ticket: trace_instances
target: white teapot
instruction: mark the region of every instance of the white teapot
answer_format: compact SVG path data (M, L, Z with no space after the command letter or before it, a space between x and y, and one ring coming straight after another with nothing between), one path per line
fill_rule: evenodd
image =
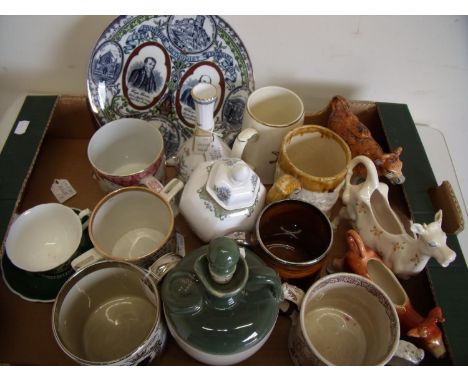
M202 241L208 242L214 238L236 231L251 231L254 227L256 220L264 205L266 191L257 174L241 159L232 158L200 163L190 177L183 191L180 202L180 211L192 229Z

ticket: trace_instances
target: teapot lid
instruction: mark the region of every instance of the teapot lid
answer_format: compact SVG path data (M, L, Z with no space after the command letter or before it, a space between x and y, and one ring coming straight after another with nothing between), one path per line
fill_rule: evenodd
M173 270L166 275L161 288L161 295L168 324L182 341L197 349L210 354L231 354L244 351L254 346L269 334L275 324L278 313L278 307L281 297L281 282L277 273L266 265L262 260L249 250L241 251L233 239L221 237L213 240L207 245L196 250L181 260Z
M230 158L216 161L210 173L206 186L206 190L213 199L222 207L227 210L233 210L245 208L252 206L255 202L260 186L260 181L258 176L242 159Z

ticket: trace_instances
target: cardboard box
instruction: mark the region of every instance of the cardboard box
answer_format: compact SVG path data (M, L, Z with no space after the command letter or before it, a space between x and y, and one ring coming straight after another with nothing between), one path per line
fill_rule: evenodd
M14 214L19 213L38 204L56 201L49 188L55 179L67 178L78 193L64 204L72 207L92 209L104 195L92 177L92 170L86 155L88 141L98 127L88 106L86 97L31 96L26 98L15 125L21 120L30 121L27 132L21 136L11 133L0 156L0 234L3 241ZM402 186L392 186L390 192L391 201L401 213L420 223L433 221L434 211L428 191L437 186L428 160L407 107L401 104L353 102L352 107L382 146L387 149L402 145L404 149L402 156L406 181ZM426 270L403 284L416 309L424 314L436 304L442 307L446 320L442 326L449 354L444 360L436 360L427 354L423 364L446 365L457 365L468 364L468 333L465 328L468 318L468 271L455 235L448 235L448 246L457 252L457 260L447 268L442 268L431 259ZM54 339L51 328L52 303L35 303L26 301L11 292L0 279L0 363L20 365L70 365L74 363L59 348ZM260 351L242 364L246 365L290 365L287 343L290 320L287 315L280 314L273 333L268 341ZM182 351L171 337L161 359L154 361L154 364L171 365L192 365L197 363ZM203 244L189 229L182 216L178 216L176 222L177 229L185 236L187 253ZM327 125L328 109L320 113L306 116L306 123ZM332 250L335 255L342 254L346 245L337 239ZM168 176L174 174L170 168Z

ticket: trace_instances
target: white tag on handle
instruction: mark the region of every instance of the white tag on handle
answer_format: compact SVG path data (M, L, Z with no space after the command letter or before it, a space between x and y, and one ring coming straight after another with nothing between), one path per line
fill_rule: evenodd
M62 203L68 200L77 194L77 193L70 183L67 179L55 179L54 182L51 187L51 190L54 195L59 202Z
M205 160L208 161L214 161L222 158L222 150L221 146L218 141L214 140L209 146L205 153Z
M203 155L208 149L212 141L212 136L195 136L194 139L194 144L193 151L195 154L199 154Z

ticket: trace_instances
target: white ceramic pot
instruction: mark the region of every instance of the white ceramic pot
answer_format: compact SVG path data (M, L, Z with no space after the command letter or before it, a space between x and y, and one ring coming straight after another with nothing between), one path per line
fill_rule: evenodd
M249 231L253 229L258 215L262 209L265 201L266 191L258 176L246 163L239 159L231 158L201 163L192 174L184 189L180 202L180 210L192 229L202 241L208 242L214 238L236 231Z

